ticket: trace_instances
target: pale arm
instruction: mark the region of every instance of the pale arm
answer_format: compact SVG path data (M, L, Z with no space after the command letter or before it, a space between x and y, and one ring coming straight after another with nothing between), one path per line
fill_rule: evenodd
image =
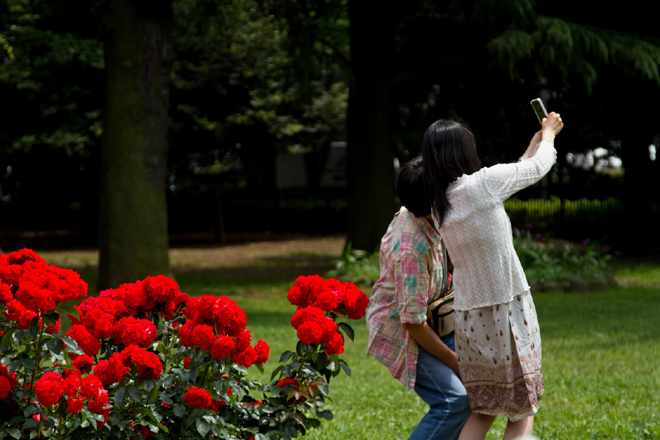
M456 354L451 349L447 347L427 323L425 322L420 324L404 323L402 324L404 328L416 342L420 344L424 349L449 366L460 378L458 363Z

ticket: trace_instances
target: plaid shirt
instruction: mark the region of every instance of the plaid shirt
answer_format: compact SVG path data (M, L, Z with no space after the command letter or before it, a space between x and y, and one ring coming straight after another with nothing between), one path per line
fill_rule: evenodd
M442 284L441 243L439 234L425 218L417 218L403 206L395 216L382 240L380 251L381 276L374 286L369 306L367 310L367 326L369 333L369 342L366 354L373 356L387 367L393 376L401 381L409 391L415 387L416 368L419 349L416 341L404 330L402 323L419 324L425 322L428 303Z

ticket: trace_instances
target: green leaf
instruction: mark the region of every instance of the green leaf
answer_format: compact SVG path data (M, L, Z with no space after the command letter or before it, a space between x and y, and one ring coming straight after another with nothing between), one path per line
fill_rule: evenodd
M39 330L39 323L40 317L37 315L31 320L28 331L30 336L34 338L35 337L37 337Z
M22 426L23 429L28 429L37 426L39 423L40 422L35 419L31 418L28 418Z
M16 428L13 428L8 431L11 436L16 439L20 439L21 435L21 431L20 430Z
M141 395L140 391L136 388L131 386L131 387L128 388L128 392L131 398L132 399L137 402L140 402L141 400Z
M339 362L341 367L346 373L350 378L351 375L351 370L347 364L344 361L340 360Z
M154 384L149 395L148 399L148 403L151 403L155 401L158 396L159 390L160 389L158 385L156 384Z
M126 391L126 387L122 387L118 389L117 390L115 394L115 407L119 408L120 410L123 405Z
M8 368L8 372L11 373L15 372L16 371L20 368L22 364L20 360L18 359L16 359L9 364Z
M51 339L46 342L46 346L52 353L56 355L60 355L62 353L63 347L63 342L61 339L57 338L52 338L54 339Z
M344 322L339 322L338 325L344 332L348 338L352 341L354 341L354 331L350 325Z
M317 417L330 421L331 420L333 420L333 413L329 410L324 410L322 411L317 411L316 413Z
M282 370L283 366L281 365L274 370L273 371L271 375L271 381L276 377L278 373Z
M293 352L287 350L283 353L282 354L280 358L279 363L286 363L293 354Z
M29 357L23 357L22 359L22 363L24 367L31 370L35 369L35 363L33 359Z
M303 345L302 341L298 341L297 345L296 346L296 351L298 355L302 357L303 355Z
M255 440L268 440L269 438L269 437L265 435L260 433L256 433L255 436Z
M27 406L23 412L23 413L26 418L37 413L39 411L37 407L33 405L28 405L30 406Z
M65 351L80 355L84 355L85 354L83 350L82 350L74 339L69 336L63 336L62 338L63 342L67 345Z
M183 407L179 405L175 405L173 408L173 412L176 417L181 418L184 416L185 412L185 411Z
M201 437L205 437L208 433L210 429L210 425L204 419L200 418L196 420L196 428Z
M0 350L5 350L6 346L8 346L10 340L12 336L16 330L14 327L13 329L5 331L5 332L0 341Z

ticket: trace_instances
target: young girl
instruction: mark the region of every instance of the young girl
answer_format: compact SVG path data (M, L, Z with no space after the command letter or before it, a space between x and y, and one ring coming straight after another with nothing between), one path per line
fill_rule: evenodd
M442 236L454 267L455 307L456 312L455 341L461 378L466 388L472 413L461 433L460 440L484 439L496 416L503 415L509 419L504 439L511 439L532 433L533 415L537 412L539 399L544 391L541 363L541 344L537 318L528 283L513 246L511 225L502 202L516 192L537 182L549 172L556 159L554 139L564 126L559 114L551 113L543 121L541 130L534 135L528 148L518 162L481 168L473 134L459 123L447 120L436 121L425 133L423 144L424 167L434 196L433 218Z

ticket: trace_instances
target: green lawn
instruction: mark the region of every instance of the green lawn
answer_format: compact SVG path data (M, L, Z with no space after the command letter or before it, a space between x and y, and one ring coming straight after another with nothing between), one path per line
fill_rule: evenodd
M535 434L542 439L660 439L660 384L658 322L660 307L660 263L624 262L616 264L616 274L621 286L593 294L539 293L534 296L542 333L546 392L535 422ZM356 335L356 342L347 342L343 358L353 370L352 378L341 376L330 384L330 393L334 401L330 404L336 418L304 438L309 439L406 439L426 410L426 406L414 393L406 392L401 384L392 378L384 367L365 355L367 337L364 321L352 322ZM297 338L289 322L295 308L286 302L286 291L293 281L295 271L278 264L278 269L263 275L210 269L174 271L182 290L192 294L230 295L246 310L254 341L264 339L271 345L271 360L266 365L266 372L272 371L281 351L294 348ZM499 418L487 439L502 438L504 419ZM94 269L80 269L83 277L94 283ZM253 378L266 381L270 374L262 375L255 369ZM311 267L297 264L302 275Z

